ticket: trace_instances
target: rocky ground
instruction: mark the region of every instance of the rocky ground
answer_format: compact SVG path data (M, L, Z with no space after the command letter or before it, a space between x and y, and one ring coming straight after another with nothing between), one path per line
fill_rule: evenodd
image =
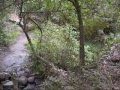
M37 86L41 83L41 79L37 77L40 75L36 74L35 74L31 71L30 70L28 65L26 64L28 60L28 53L26 51L25 44L26 40L23 40L26 38L23 36L23 35L19 37L21 38L18 38L17 42L12 45L8 47L1 47L0 52L0 90L40 90L36 88L38 87Z
M107 79L105 83L104 81L104 84L107 83L110 90L120 90L120 44L116 44L112 46L110 51L105 55L104 54L100 61L99 67L100 73L103 77Z
M30 73L26 68L26 72L25 70L20 72L19 76L17 76L12 73L4 72L0 72L0 90L40 90L38 87L37 89L38 85L40 85L41 81L40 83L41 79L37 77L39 76L37 75L36 75L32 73Z

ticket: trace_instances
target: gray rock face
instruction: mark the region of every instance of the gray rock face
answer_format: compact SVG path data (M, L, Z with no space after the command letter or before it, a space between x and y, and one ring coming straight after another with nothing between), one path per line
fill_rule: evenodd
M35 78L36 77L32 76L28 78L28 83L33 84L35 82Z
M33 84L28 84L26 88L22 89L25 90L35 90L35 85Z
M14 85L12 81L6 80L8 81L4 81L3 84L3 90L14 90Z
M19 85L26 85L27 83L27 77L23 76L21 76L18 80Z

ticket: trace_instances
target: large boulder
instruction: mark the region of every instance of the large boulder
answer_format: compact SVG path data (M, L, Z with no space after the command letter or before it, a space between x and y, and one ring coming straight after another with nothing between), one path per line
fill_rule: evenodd
M33 84L35 83L35 78L36 77L32 76L28 78L28 83Z
M14 85L12 81L7 80L3 82L3 90L14 90Z

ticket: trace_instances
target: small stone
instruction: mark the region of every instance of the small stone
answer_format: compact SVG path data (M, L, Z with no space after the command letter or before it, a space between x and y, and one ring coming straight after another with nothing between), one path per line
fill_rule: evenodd
M31 84L35 83L35 78L36 77L32 76L28 78L28 83L32 83Z
M29 84L22 90L35 90L35 85L33 84Z
M120 90L120 88L118 87L113 87L113 90Z
M76 90L71 86L67 86L63 88L66 90Z
M29 69L25 69L26 74L27 73L30 73L30 70Z
M5 73L5 80L10 80L11 79L11 75L9 73Z
M21 85L20 85L17 87L21 90L22 90L26 87Z
M18 80L19 85L26 85L27 83L27 77L23 76L21 76Z
M12 81L6 80L8 81L4 81L3 84L3 90L13 90L14 89L14 85Z
M120 56L112 56L111 59L112 62L120 62Z
M5 75L2 73L0 73L0 81L3 81L5 79Z
M31 73L29 69L25 69L26 76L29 77Z
M116 50L115 52L114 50L113 56L119 56L119 52Z
M20 71L17 73L19 77L22 76L27 76L25 75L24 75L24 71Z

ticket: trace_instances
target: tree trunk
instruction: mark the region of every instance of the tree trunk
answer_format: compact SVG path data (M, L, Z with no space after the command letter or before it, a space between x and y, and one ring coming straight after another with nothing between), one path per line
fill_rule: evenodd
M79 55L80 63L79 61L79 66L84 66L85 64L85 56L84 43L84 30L82 18L81 13L81 8L79 4L78 0L67 0L70 1L72 3L76 10L78 20L79 24L79 41L80 39L79 44L80 42L79 51L80 54Z
M31 40L27 32L26 19L24 15L23 20L23 31L27 39L31 49L34 54L35 54L35 51Z

